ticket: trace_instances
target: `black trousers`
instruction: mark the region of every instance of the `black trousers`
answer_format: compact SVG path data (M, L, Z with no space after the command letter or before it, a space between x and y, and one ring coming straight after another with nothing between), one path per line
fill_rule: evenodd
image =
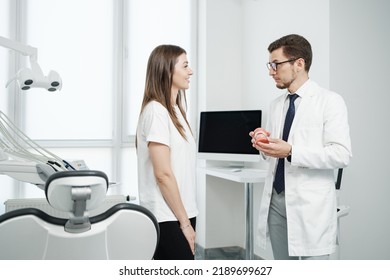
M160 237L158 246L154 255L154 260L194 260L194 256L188 243L181 229L178 221L171 221L159 223L160 229ZM196 223L196 217L190 219L191 224L195 231Z

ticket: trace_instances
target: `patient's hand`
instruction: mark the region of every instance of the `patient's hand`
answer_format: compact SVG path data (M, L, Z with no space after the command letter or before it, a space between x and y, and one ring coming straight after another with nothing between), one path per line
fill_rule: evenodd
M181 228L184 235L187 240L188 244L189 243L192 253L195 254L195 242L196 234L191 224L188 225Z

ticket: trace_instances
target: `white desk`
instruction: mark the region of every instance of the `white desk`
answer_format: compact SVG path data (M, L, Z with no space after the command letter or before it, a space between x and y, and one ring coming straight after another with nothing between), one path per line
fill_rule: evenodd
M207 167L199 169L207 175L213 176L241 183L244 183L245 187L246 218L246 250L245 257L250 260L254 258L253 241L253 183L259 183L264 182L267 172L266 170L241 168L215 167Z

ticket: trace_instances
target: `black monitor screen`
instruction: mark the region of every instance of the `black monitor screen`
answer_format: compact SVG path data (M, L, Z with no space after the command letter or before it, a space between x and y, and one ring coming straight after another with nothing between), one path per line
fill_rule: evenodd
M259 152L251 146L249 132L261 126L261 110L246 110L244 111L223 111L201 112L200 119L198 152L203 153L218 153L241 154L258 154Z

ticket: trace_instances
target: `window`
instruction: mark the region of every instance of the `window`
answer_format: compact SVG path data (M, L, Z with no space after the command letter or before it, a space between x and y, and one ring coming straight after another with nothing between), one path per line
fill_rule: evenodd
M5 62L0 64L0 110L4 113L8 115L9 114L8 105L9 100L8 95L9 93L5 86L9 78L8 74L9 70L8 63L9 59L8 55L9 51L7 48L0 46L0 61ZM2 188L0 192L0 215L4 210L4 205L3 203L6 199L14 197L16 193L15 189L4 187L9 186L13 183L11 178L4 175L0 175L0 184ZM0 1L0 36L7 38L9 37L9 27L8 23L9 19L9 13L10 9L9 5L9 1Z
M95 0L72 1L54 0L36 0L27 2L26 42L38 49L38 62L45 74L52 69L56 70L60 75L63 81L63 89L58 92L44 92L40 89L34 89L26 95L26 111L25 124L26 134L35 139L59 139L63 140L98 139L112 139L112 102L114 94L114 70L113 1Z
M129 22L127 32L127 38L126 42L127 50L127 57L125 66L128 72L124 80L124 86L126 90L125 100L127 109L124 113L126 127L124 129L126 133L127 137L135 135L136 127L142 99L144 87L147 62L150 54L155 47L162 44L171 44L178 45L185 49L188 55L191 64L191 14L191 0L144 0L142 1L128 1L127 9Z
M6 114L7 114L8 106L7 107L8 101L8 92L5 86L9 78L8 74L8 70L7 63L9 59L8 56L9 49L0 46L0 61L4 62L0 64L0 110ZM0 36L7 38L9 37L9 24L8 26L9 2L7 1L0 1Z

